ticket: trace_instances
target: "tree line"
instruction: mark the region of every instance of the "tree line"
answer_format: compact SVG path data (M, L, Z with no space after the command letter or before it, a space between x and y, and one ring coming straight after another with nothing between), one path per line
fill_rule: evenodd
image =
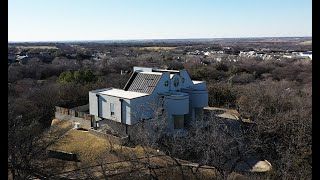
M32 174L35 154L42 149L37 145L39 136L49 127L54 115L54 106L60 106L70 108L88 103L88 91L108 87L123 88L131 73L122 74L119 72L130 72L134 66L151 66L172 69L186 69L193 79L206 81L208 86L209 100L209 106L222 107L237 109L241 115L249 117L254 121L254 127L240 127L244 134L236 135L228 134L228 130L221 130L218 119L213 117L209 118L211 125L206 129L193 129L191 134L187 139L162 137L151 138L148 136L141 134L141 143L147 147L156 145L173 157L180 157L196 161L201 164L209 164L219 168L224 172L227 165L226 160L231 159L238 159L248 151L260 153L262 159L267 159L273 164L274 168L266 177L273 179L289 179L296 178L307 179L311 178L312 160L311 122L312 107L311 103L312 93L312 62L299 59L273 59L266 61L254 58L246 58L240 59L236 62L230 61L226 58L219 62L206 57L186 56L185 47L160 51L140 49L133 47L117 47L90 45L94 47L98 47L107 54L97 61L91 58L92 49L88 48L84 50L80 48L64 45L70 49L52 51L52 62L39 61L37 55L25 65L15 64L8 65L8 143L9 147L8 160L9 166L16 178ZM71 57L66 55L74 51L76 55ZM232 149L228 152L223 151L227 148ZM40 52L45 50L33 50Z

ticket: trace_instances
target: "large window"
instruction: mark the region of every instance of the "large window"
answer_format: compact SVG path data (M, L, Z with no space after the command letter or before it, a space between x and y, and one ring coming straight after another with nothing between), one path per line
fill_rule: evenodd
M174 85L176 88L179 84L179 78L176 77L174 80Z
M112 103L110 103L110 110L111 116L114 116L115 115L114 108L114 104Z

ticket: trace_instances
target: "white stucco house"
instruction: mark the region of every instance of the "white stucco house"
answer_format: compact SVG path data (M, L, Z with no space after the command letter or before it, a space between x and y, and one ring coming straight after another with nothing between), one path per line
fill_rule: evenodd
M120 133L126 134L130 134L130 127L142 121L147 121L160 113L161 114L166 114L168 129L173 130L186 128L191 121L194 121L198 118L202 118L203 108L208 106L208 95L206 82L202 81L196 81L191 79L186 70L169 70L141 67L134 67L133 72L131 76L123 89L109 88L89 91L89 113L95 117L92 125L96 128L104 124L106 124Z

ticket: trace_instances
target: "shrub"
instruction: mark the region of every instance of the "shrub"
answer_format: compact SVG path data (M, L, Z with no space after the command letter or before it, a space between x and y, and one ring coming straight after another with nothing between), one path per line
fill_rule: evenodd
M252 74L245 73L241 73L237 75L236 75L231 79L232 83L246 84L254 81L255 80L255 76Z
M78 84L86 84L91 82L95 82L97 79L97 78L90 69L85 69L87 70L82 69L81 70L73 71L66 71L60 74L59 78L58 78L57 82L61 84L73 83Z
M231 89L227 84L214 84L216 85L212 85L208 86L209 102L208 101L209 106L228 107L233 105L237 102L236 101L237 96L235 90Z

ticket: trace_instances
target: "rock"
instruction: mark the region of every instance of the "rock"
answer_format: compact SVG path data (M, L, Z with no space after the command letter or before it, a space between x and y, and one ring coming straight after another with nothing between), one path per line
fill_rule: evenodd
M264 172L269 171L273 168L272 167L271 163L266 160L262 161L258 161L252 168L251 171L254 172Z

